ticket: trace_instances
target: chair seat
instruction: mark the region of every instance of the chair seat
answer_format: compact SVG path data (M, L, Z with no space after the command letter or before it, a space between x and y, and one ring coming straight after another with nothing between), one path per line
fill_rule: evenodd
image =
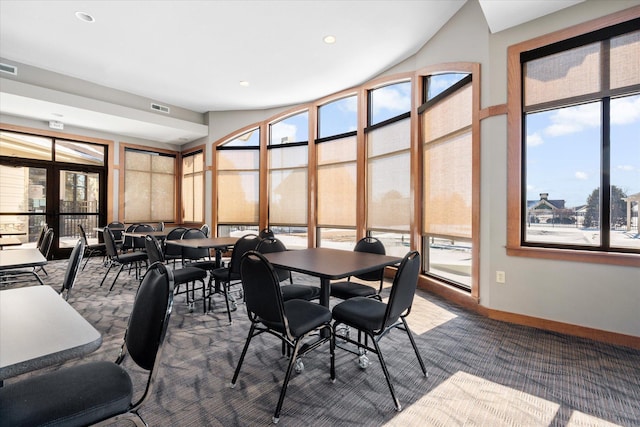
M180 284L189 282L197 280L203 280L207 275L206 270L194 267L184 267L182 268L173 270L174 280L176 284Z
M334 297L345 300L355 297L367 297L377 295L377 290L370 286L354 282L342 281L344 282L337 282L331 284L331 296Z
M375 299L364 297L354 297L339 303L333 309L333 318L338 322L344 323L359 329L370 331L376 331L382 329L387 305Z
M232 272L230 275L229 268L222 267L211 270L211 275L217 280L225 282L229 280L234 281L239 281L241 278L240 274Z
M125 370L115 363L103 361L97 361L58 370L42 375L37 375L15 383L6 384L0 388L0 419L3 425L20 426L40 425L46 422L50 425L81 426L88 425L127 411L132 401L133 388L131 380Z
M304 285L290 284L281 286L281 289L284 301L296 299L300 299L308 301L314 300L319 298L321 292L320 287Z
M213 270L217 268L216 263L213 259L209 261L205 260L206 261L199 261L191 262L187 264L189 267L193 267L205 270Z
M295 338L298 338L322 325L331 321L331 312L328 308L315 303L299 299L295 299L284 302L284 308L288 321L290 331ZM273 329L279 332L284 332L283 325L273 322L269 322L263 320L264 324Z
M145 260L149 259L147 253L142 251L137 251L139 252L134 252L122 254L118 255L118 261L119 261L123 264L127 264Z

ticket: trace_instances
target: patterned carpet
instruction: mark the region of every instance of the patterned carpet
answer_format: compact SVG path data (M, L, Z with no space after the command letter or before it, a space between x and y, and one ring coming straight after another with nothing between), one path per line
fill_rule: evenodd
M435 296L418 291L409 320L429 374L428 378L423 377L405 333L397 330L382 339L381 344L403 411L396 412L376 356L370 355L371 365L365 370L359 368L355 355L336 349L336 382L330 383L328 345L304 357L304 372L292 376L278 425L289 426L586 426L640 426L640 351L491 320L466 311ZM288 360L280 355L280 343L272 336L259 336L252 341L236 387L231 389L229 384L248 331L248 322L243 303L233 315L233 325L228 325L223 299L218 296L212 313L203 314L201 302L190 313L183 295L177 295L156 389L140 412L150 426L263 426L270 425ZM134 276L123 273L111 293L98 286L105 270L98 259L92 259L77 281L69 302L104 335L102 347L86 357L93 360L115 360L120 345L137 284ZM58 289L67 261L54 261L47 266L48 276L43 276L44 282ZM318 279L296 275L295 281L319 284Z

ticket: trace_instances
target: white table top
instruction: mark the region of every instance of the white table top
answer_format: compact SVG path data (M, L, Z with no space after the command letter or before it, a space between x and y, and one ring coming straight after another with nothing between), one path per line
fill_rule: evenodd
M45 367L61 363L67 360L87 354L99 348L102 342L102 335L55 291L49 286L33 286L0 291L0 380Z
M42 266L47 264L47 260L37 248L24 248L26 249L21 249L0 251L0 270L14 269L19 268Z

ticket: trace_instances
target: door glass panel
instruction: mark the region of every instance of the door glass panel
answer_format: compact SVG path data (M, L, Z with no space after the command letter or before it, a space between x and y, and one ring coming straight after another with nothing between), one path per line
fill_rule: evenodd
M100 186L99 174L76 171L62 170L59 177L60 187L60 196L59 243L59 247L73 247L80 236L78 225L81 224L85 230L89 239L96 239L94 228L99 226L98 222Z
M13 234L24 243L35 241L41 228L45 224L46 196L47 192L46 169L29 167L16 167L0 165L0 183L2 183L2 190L0 194L0 234L6 235Z
M52 160L52 140L47 138L10 132L0 132L0 155L4 156L43 160Z
M56 140L55 157L56 161L78 164L85 164L103 166L104 164L104 157L105 147L99 145L70 141L60 140Z

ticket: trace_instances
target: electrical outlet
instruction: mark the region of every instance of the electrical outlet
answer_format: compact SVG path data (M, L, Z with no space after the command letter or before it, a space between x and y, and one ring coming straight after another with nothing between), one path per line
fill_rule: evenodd
M499 283L505 283L506 277L505 272L503 271L496 271L496 282Z

